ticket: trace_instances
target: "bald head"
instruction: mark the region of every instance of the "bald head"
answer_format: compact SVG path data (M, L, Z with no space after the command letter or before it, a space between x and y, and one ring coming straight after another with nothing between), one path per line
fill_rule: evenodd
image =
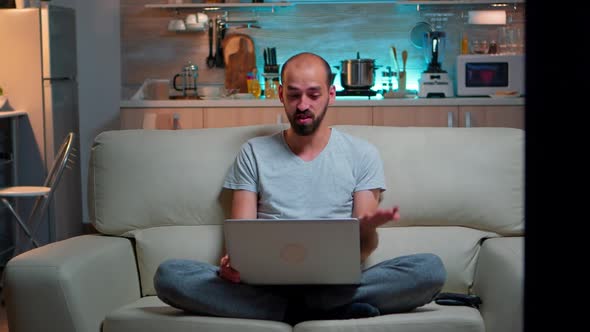
M300 70L304 68L308 69L312 68L318 70L323 70L325 77L325 81L328 87L332 85L332 75L331 66L321 57L313 53L307 52L302 52L291 57L284 63L281 69L280 76L282 82L285 82L291 70Z

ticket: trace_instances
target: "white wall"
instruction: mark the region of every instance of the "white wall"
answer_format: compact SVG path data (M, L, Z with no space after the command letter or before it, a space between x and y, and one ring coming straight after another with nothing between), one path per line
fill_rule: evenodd
M76 8L77 46L79 97L80 147L79 155L81 166L81 170L83 202L83 221L88 223L87 188L88 165L91 147L95 136L104 130L119 129L119 109L121 80L120 75L120 9L119 0L52 0L51 4Z

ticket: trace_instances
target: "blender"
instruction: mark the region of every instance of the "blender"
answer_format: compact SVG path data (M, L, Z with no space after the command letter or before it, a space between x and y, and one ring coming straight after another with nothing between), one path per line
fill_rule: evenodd
M424 32L424 52L425 60L428 65L426 70L421 75L419 82L419 97L450 97L454 96L453 87L446 71L442 69L442 63L444 59L444 55L446 40L446 33L441 31Z

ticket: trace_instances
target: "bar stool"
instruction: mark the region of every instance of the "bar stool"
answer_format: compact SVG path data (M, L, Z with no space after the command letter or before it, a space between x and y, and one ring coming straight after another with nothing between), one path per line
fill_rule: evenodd
M64 171L70 164L74 162L73 145L75 134L70 132L66 137L59 149L52 166L42 186L13 186L0 189L0 199L12 214L17 224L24 232L35 247L39 247L39 242L35 239L35 234L47 209ZM17 199L19 198L35 198L35 201L28 217L25 222L10 202L10 199ZM13 253L18 253L19 243L15 243L14 246L5 250L0 254L4 254L10 250L14 249ZM33 232L28 228L35 225ZM26 244L19 244L23 246Z

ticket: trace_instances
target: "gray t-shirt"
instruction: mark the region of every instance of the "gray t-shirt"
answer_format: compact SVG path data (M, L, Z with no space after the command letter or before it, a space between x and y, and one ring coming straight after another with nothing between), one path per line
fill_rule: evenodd
M374 189L386 190L382 161L376 147L368 142L332 128L329 142L323 151L312 161L304 161L294 154L287 145L282 132L269 136L253 138L244 143L224 182L224 187L229 189L246 190L258 193L258 218L263 219L335 218L352 217L353 193L358 191Z

